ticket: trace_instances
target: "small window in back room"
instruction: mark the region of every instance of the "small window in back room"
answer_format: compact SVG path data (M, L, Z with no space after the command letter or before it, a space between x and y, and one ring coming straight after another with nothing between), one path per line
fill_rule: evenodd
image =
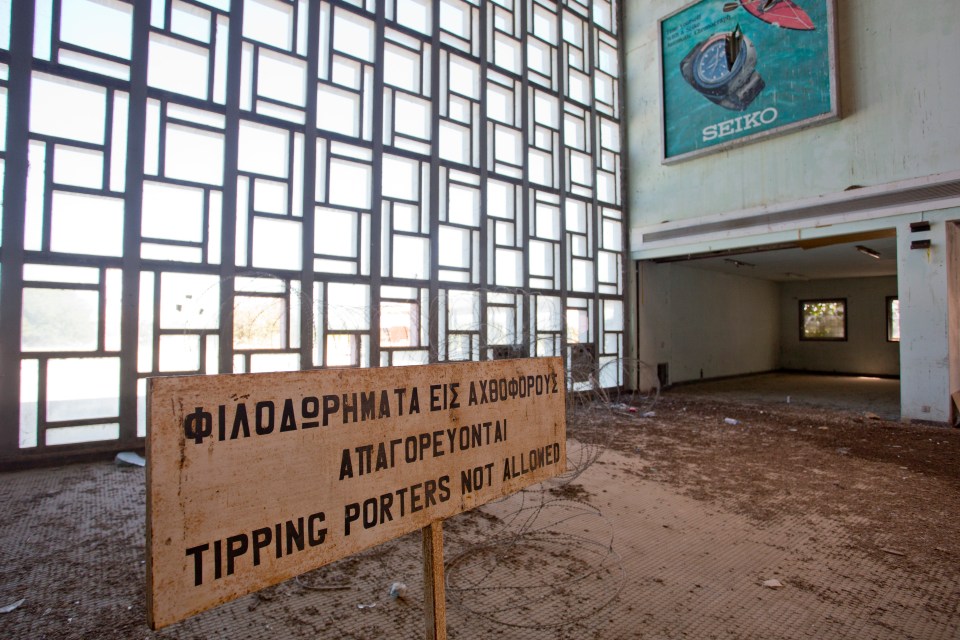
M900 342L900 326L899 299L896 297L886 297L886 313L887 335L887 340L891 342Z
M842 299L800 300L800 340L847 340L846 300Z

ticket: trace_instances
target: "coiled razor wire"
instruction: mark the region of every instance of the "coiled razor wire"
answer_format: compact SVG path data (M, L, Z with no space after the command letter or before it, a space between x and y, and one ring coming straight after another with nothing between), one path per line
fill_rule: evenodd
M659 381L651 365L629 358L603 359L599 367L590 357L581 363L570 357L567 374L567 424L575 439L567 442L567 470L558 476L492 503L483 513L496 512L497 526L492 534L473 533L456 537L462 549L446 562L447 597L450 605L494 625L549 633L551 638L565 637L578 638L602 625L607 619L599 615L619 598L627 575L620 556L613 548L613 526L600 509L581 500L554 497L571 493L564 490L598 460L619 433L610 422L648 417L659 397ZM380 564L379 576L395 576L413 571L418 562L407 553L405 539L397 539L354 556L352 561L374 561ZM343 575L337 567L348 567L348 559L297 577L293 584L302 589L317 591L348 590L360 578ZM373 309L335 307L341 315L356 318L358 327L365 325ZM259 319L258 324L281 327L284 318ZM315 305L309 293L297 291L302 304ZM512 344L507 336L491 336L495 344ZM249 274L253 278L274 279L266 274ZM646 383L647 391L632 391ZM483 542L473 542L481 534Z
M618 598L626 578L622 560L613 547L613 532L611 524L598 508L581 501L561 499L543 499L544 494L536 491L519 492L522 506L505 518L505 531L481 543L474 544L446 562L447 597L450 603L480 618L506 627L549 630L578 626L580 632L600 623L596 616ZM539 498L530 493L540 493Z
M613 524L598 507L578 499L572 485L613 443L619 432L614 425L626 419L643 419L658 401L658 386L646 393L632 394L613 389L582 392L568 403L567 472L484 506L471 514L463 514L447 522L445 539L451 554L445 565L447 602L451 612L456 611L482 624L460 629L457 638L484 637L497 628L512 628L528 637L579 639L599 630L610 618L602 614L617 602L626 582L626 569L614 546ZM353 583L367 594L363 607L388 603L387 584L420 573L415 533L371 549L298 578L297 585L310 590L334 591ZM393 619L394 630L401 635L419 633L419 605L412 601L408 614ZM615 361L604 366L645 368L643 363ZM371 579L383 588L375 601L366 585Z
M582 475L612 443L618 432L610 425L611 419L640 418L650 414L660 394L656 376L652 376L655 385L647 392L627 392L621 387L605 390L599 381L610 379L611 373L601 369L587 376L570 375L572 379L586 380L590 389L568 395L567 420L575 432L584 420L600 426L599 438L567 440L567 471L559 476L496 502L489 508L495 511L508 506L500 530L483 542L470 545L446 563L448 600L452 605L497 625L532 630L564 630L577 636L605 622L599 614L619 598L627 575L621 559L613 547L613 526L598 508L580 500L550 498ZM652 369L642 361L618 359L605 363L604 367L616 367L616 375L649 375Z
M592 383L589 389L582 391L568 391L566 412L568 435L589 429L590 438L577 438L574 444L568 440L567 453L567 471L551 481L568 484L577 478L598 459L618 434L617 428L610 428L610 420L638 419L650 416L659 397L660 389L659 381L652 367L643 361L626 358L612 360L600 367L595 373L584 376ZM630 390L624 386L605 388L599 383L604 380L617 379L619 375L635 380L638 386L645 381L652 381L652 386L646 390ZM575 374L567 378L577 378Z

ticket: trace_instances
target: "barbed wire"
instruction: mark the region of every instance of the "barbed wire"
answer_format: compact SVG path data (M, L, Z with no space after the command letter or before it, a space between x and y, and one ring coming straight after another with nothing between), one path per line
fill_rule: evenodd
M519 500L523 505L507 515L504 528L501 532L460 552L446 563L448 602L474 615L501 626L528 629L551 630L563 627L572 632L574 624L582 626L618 599L626 574L621 558L614 549L612 524L596 506L577 500L547 498L545 493L522 491L506 502Z
M557 496L578 495L570 486L596 462L618 434L614 420L643 419L651 412L659 396L659 385L654 375L650 389L645 392L629 391L622 386L607 389L597 382L611 377L603 366L649 379L654 370L648 364L632 359L617 359L581 374L593 383L588 390L568 393L567 427L575 432L586 423L601 426L599 439L567 440L567 470L563 474L485 507L501 518L501 528L487 539L474 543L458 553L447 564L447 594L451 603L490 623L519 629L553 631L565 637L578 638L603 625L607 619L599 615L619 598L627 575L621 559L615 550L612 524L599 508L584 500Z
M582 358L573 357L572 351L585 343L567 341L564 311L557 296L547 305L535 307L531 315L546 329L542 335L528 327L531 345L523 346L523 326L532 319L522 317L522 297L544 295L533 291L492 289L469 291L473 308L461 310L454 333L471 336L470 353L446 353L446 360L482 358L474 351L473 336L487 336L480 350L507 347L512 355L564 355L567 389L566 417L569 433L589 427L591 439L567 439L567 468L561 475L480 508L494 518L493 530L477 536L458 536L459 550L445 563L448 600L453 607L496 626L549 633L550 637L580 637L602 625L606 618L599 615L620 597L627 571L615 549L612 522L572 484L596 462L619 434L613 422L648 417L659 397L659 382L651 365L636 359L595 354L592 345L600 344L594 335ZM269 278L274 287L248 287L266 297L298 296L298 303L311 309L314 342L321 335L372 333L371 319L376 311L372 305L331 304L326 296L319 305L311 292L292 289L288 281L265 274L246 274L245 279ZM253 341L252 331L289 331L288 304L263 306L242 318L250 326L234 328ZM333 591L351 588L352 578L319 570L296 578L297 585L307 590ZM398 575L410 568L407 560L402 567L387 560L395 553L402 553L404 548L398 541L360 553L359 558L380 563L382 576ZM420 345L425 319L418 290L416 300L411 299L411 346L383 349L388 351L423 350L438 354L437 346ZM495 307L513 310L507 315L514 328L510 331L501 323L486 323L480 294L499 299ZM430 307L448 312L448 291ZM324 328L317 318L321 315L328 320ZM237 290L236 296L244 296L249 291ZM336 330L328 330L332 316Z
M420 297L427 287L399 287L418 292L406 302L418 310L408 333L409 345L384 345L383 334L388 328L380 326L380 336L373 336L373 319L382 317L380 308L370 303L368 294L363 302L330 302L329 291L316 299L312 290L299 288L300 281L283 278L269 273L252 271L231 277L234 287L234 300L221 304L219 290L227 280L222 279L203 288L171 293L171 304L180 316L175 327L156 325L159 330L180 329L185 335L218 327L226 307L231 306L234 335L242 341L268 343L280 337L281 349L298 354L297 340L291 333L291 325L299 325L300 318L291 318L291 300L295 299L299 308L311 310L311 333L315 354L327 347L317 340L332 335L367 335L370 341L378 340L381 352L424 352L423 365L433 360L447 362L484 359L482 352L506 347L511 357L565 356L568 367L568 388L576 392L604 385L604 381L590 374L607 375L605 364L623 355L595 353L601 342L596 335L572 336L566 313L576 311L600 313L598 308L562 307L560 294L521 288L491 287L443 289L429 302ZM430 309L448 312L450 294L466 294L472 300L470 309L460 309L456 327L440 333L439 344L429 344L426 328ZM451 335L477 337L477 345L472 340L468 352L446 343ZM483 315L493 309L511 310L507 323L491 322ZM601 364L591 367L573 359L566 350L584 348L590 361ZM286 303L250 309L248 298L272 298ZM274 355L279 348L240 347L235 350L250 354L263 350ZM369 289L368 285L357 283L327 282L328 286ZM535 300L525 318L523 299ZM397 305L405 301L390 297L379 302ZM378 366L375 362L359 362L360 366ZM587 297L572 297L588 303L593 301ZM214 324L209 318L215 311L218 318ZM259 280L269 284L262 286L252 285ZM305 368L322 365L311 361ZM587 325L592 335L593 322ZM480 335L486 338L479 344Z

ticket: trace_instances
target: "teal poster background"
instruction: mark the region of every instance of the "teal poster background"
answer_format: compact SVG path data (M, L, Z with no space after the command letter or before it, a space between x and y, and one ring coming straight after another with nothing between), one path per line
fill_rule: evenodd
M814 28L810 30L783 28L752 15L744 5L756 5L772 11L785 0L702 0L662 20L660 25L663 95L664 161L688 154L695 154L760 133L782 132L783 128L799 128L816 120L834 119L838 114L832 77L833 23L832 0L791 0L793 4L807 15ZM749 104L738 110L737 104L724 106L715 103L695 87L689 77L696 52L710 36L731 33L737 25L755 51L755 70L762 79L763 87L752 99L746 90ZM681 63L688 57L688 79L681 73ZM725 90L721 87L712 89L716 99ZM790 1L781 7L789 8Z

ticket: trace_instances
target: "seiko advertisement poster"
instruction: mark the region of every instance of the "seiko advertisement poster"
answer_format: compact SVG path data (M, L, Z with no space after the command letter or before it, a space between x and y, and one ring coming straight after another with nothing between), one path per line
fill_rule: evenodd
M663 161L668 164L839 118L834 36L835 0L700 0L660 20L663 122Z

